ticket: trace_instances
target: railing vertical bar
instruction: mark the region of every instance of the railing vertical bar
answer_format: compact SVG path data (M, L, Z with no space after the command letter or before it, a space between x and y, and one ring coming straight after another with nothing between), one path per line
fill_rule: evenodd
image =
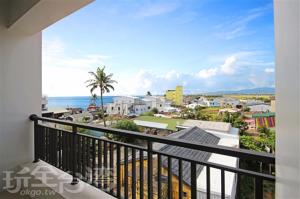
M59 163L58 168L62 168L62 153L61 155L62 149L62 140L61 136L62 132L60 131L58 131L58 152L59 150L58 155L58 161Z
M58 151L59 145L58 141L59 130L55 130L54 139L54 159L55 167L58 167L59 163L58 165L58 155L59 149Z
M83 162L82 166L83 164L82 169L82 174L84 181L88 180L86 178L86 166L87 162L86 159L87 161L86 157L86 153L87 143L86 145L87 141L87 137L83 137L82 142L82 158Z
M120 150L120 146L118 143L117 148L117 198L121 198L121 185L122 187L121 182L121 169L120 164L121 160L120 156L121 156Z
M81 140L82 136L78 135L77 136L77 148L76 146L77 150L77 172L80 172L81 173L82 162L81 157ZM83 176L80 176L82 175L78 176L80 178Z
M40 129L41 127L41 134L42 138L41 139L41 151L42 155L41 159L45 161L45 128L41 126Z
M191 199L196 199L197 197L197 175L196 168L197 166L195 162L191 162Z
M55 154L56 156L55 151L55 145L56 147L55 139L56 131L54 128L51 132L51 136L50 145L51 147L52 165L55 165Z
M46 133L47 131L47 162L50 162L50 131L49 133L50 129L48 127Z
M98 140L98 170L99 168L98 177L98 187L101 188L102 188L103 171L102 162L102 141L100 140Z
M128 191L128 147L125 146L124 148L124 152L125 166L125 174L124 185L125 199L128 199L128 194L129 196Z
M148 141L147 146L148 144L147 149L147 160L148 166L147 164L148 173L147 171L148 189L147 191L148 195L148 199L152 199L153 197L153 188L152 190L153 186L153 156L152 158L153 152L152 150L153 144L151 141Z
M66 171L66 139L65 132L62 132L62 170Z
M255 180L255 199L263 199L263 179L260 177L256 177Z
M90 143L90 138L87 138L86 148L87 158L87 180L90 185L91 183L91 169L90 171L91 165L91 150L90 146L91 142Z
M109 182L110 188L109 186L110 191L110 195L111 194L113 195L114 177L113 179L114 173L114 144L112 143L110 143L110 156L109 160L110 164L109 169Z
M144 157L143 150L140 150L140 199L144 199Z
M162 161L161 156L159 153L157 156L157 179L158 177L157 181L158 185L157 184L158 188L157 192L158 198L161 198L162 194L162 190L161 177L161 172L162 168L161 170L162 165Z
M56 130L52 129L49 129L49 161L52 166L54 163L54 156L53 158L54 154L53 149L54 149L53 145L55 144L53 144L54 138L53 140L54 136L54 131Z
M107 158L107 143L108 142L104 141L104 168L103 172L104 182L104 187L105 191L107 188L107 165L108 167L107 163L108 165Z
M221 199L225 199L225 173L224 169L221 169Z
M94 139L92 139L92 183L95 187L96 185L96 140Z
M133 147L132 150L132 199L136 199L136 151Z
M207 199L210 199L210 167L208 166L206 166L206 187Z
M178 190L179 197L177 198L182 199L183 197L183 183L182 168L182 161L180 158L178 161L178 173L179 171L178 177L179 185L178 183L179 189L178 187L179 191Z
M71 136L72 134L70 133L65 134L67 135L67 171L70 172L71 170L71 164L72 166L71 159L71 152L72 154L71 149L71 143L72 145Z
M171 199L173 198L173 193L172 195L173 191L172 188L172 182L173 184L172 180L172 176L173 178L172 173L172 159L169 155L168 160L168 198Z
M45 162L48 162L48 133L47 132L48 128L45 127L44 129L45 133L45 160L44 158Z

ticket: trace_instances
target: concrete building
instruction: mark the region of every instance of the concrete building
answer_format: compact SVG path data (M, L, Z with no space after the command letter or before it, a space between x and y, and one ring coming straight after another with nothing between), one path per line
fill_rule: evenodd
M165 94L166 99L172 101L175 105L179 105L178 106L183 104L183 87L181 86L176 86L175 90L167 90Z
M231 98L223 97L225 98L215 98L214 100L219 103L220 106L223 107L229 107L236 108L238 104L239 105L241 104L240 100Z
M110 103L106 105L106 112L109 114L130 115L139 115L145 112L150 111L154 108L157 108L159 112L163 112L169 106L165 99L161 97L155 96L147 96L143 98L130 96L119 96L121 97L116 97L113 99L113 103Z
M116 97L113 99L113 103L110 103L105 106L107 107L106 112L109 114L115 115L113 114L126 115L139 115L149 110L146 104L143 100L138 97L128 96L119 96L121 97Z
M165 101L167 100L163 97L157 96L147 96L142 99L146 104L147 106L148 111L149 110L150 110L154 108L157 108L159 112L161 112L165 111L165 108L169 106L168 102Z

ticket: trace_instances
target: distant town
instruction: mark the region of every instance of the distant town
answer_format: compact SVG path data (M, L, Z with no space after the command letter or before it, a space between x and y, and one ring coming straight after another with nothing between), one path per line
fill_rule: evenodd
M129 96L122 96L114 97L112 103L108 103L104 105L105 113L110 127L118 121L124 119L129 119L134 121L138 126L142 126L150 129L156 132L162 131L162 129L167 130L174 131L187 120L198 120L216 122L222 122L224 114L237 114L242 116L243 120L247 125L245 132L253 134L258 134L259 127L265 127L274 129L275 125L275 95L269 94L217 95L183 95L183 86L177 86L172 90L166 90L165 95L157 96L153 96L149 90L143 97ZM50 117L78 122L90 123L96 125L102 125L100 113L100 107L92 97L90 105L85 110L77 107L71 107L64 109L48 109L48 99L44 95L42 105L43 115Z

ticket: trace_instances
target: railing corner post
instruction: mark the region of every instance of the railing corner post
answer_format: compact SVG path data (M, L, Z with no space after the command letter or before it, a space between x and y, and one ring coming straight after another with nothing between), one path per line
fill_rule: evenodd
M39 158L38 143L39 142L38 138L39 140L38 135L38 124L37 115L33 114L31 115L30 115L29 119L33 121L34 121L34 128L33 126L34 130L34 159L33 163L35 163L39 162Z
M31 121L35 121L36 120L38 116L35 114L31 114L29 117L29 118Z

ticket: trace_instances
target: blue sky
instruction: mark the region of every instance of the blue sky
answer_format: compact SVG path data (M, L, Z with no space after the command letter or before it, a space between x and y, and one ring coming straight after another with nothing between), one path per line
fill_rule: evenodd
M89 90L85 86L85 81L89 78L88 71L94 71L98 66L105 65L108 73L113 73L118 83L115 90L110 95L144 94L148 90L155 94L162 94L166 89L170 89L178 85L184 85L184 93L196 93L225 90L234 90L257 87L274 86L274 40L273 7L272 0L184 0L142 1L130 0L96 0L96 1L44 30L43 35L43 93L52 96L76 96L89 95Z

